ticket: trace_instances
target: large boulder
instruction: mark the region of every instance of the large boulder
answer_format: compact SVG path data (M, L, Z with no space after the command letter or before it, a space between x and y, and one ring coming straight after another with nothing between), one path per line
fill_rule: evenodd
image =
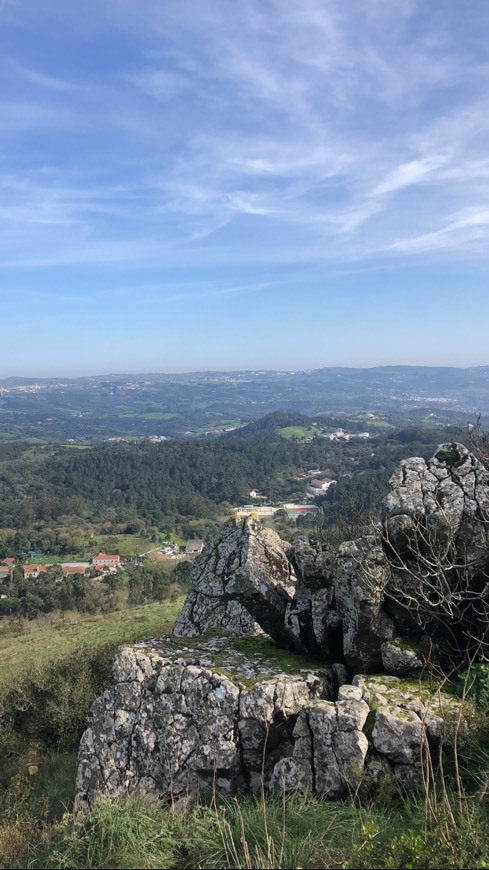
M286 615L295 591L295 574L286 554L289 545L272 530L266 528L251 517L244 520L234 519L224 525L221 537L216 545L208 546L196 561L191 576L191 588L175 626L174 633L179 636L196 636L218 627L240 635L257 633L261 629L284 646L295 646L294 628L287 624Z
M394 641L387 641L382 644L381 649L382 665L387 674L398 675L405 675L411 672L423 669L429 662L429 658L431 651L429 646L423 651L396 638Z
M98 798L137 793L167 797L216 788L225 793L234 793L245 785L259 789L264 777L267 782L278 759L292 751L292 731L299 712L310 703L333 697L334 683L330 667L311 667L306 657L282 651L265 639L251 638L241 641L230 635L199 642L174 638L166 638L122 649L113 666L114 684L93 705L90 726L81 739L77 783L77 809L89 810Z
M89 811L97 800L140 794L166 799L217 791L231 795L247 787L254 789L304 789L332 799L345 797L387 775L406 783L419 778L422 753L426 746L436 746L445 731L448 735L447 720L456 718L457 701L424 685L405 687L400 679L358 677L337 690L330 667L312 666L306 657L278 649L264 638L238 639L229 635L199 642L174 638L151 641L121 650L114 665L114 684L93 704L91 722L81 740L78 766L76 810Z
M486 561L489 542L489 473L475 456L464 446L458 443L444 443L439 446L431 459L427 462L421 458L411 458L402 461L390 479L391 489L383 502L383 521L386 541L394 554L406 554L417 557L425 553L426 549L435 549L443 557L463 557L464 562L472 563L481 557Z
M383 547L389 561L389 577L384 587L386 607L401 635L418 635L424 632L444 639L444 644L452 661L459 657L476 655L489 639L489 474L475 456L459 443L445 443L438 447L433 457L427 462L420 458L403 460L391 478L391 490L384 500L382 523Z

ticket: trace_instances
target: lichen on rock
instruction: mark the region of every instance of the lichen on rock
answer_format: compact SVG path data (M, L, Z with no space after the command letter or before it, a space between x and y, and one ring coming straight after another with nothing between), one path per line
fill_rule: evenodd
M159 796L178 795L216 788L228 793L237 791L245 785L257 786L280 757L288 752L290 735L298 713L313 700L333 697L334 681L329 668L310 666L306 657L293 656L284 670L283 656L274 664L273 657L267 658L261 645L255 654L235 648L233 636L220 636L195 645L176 638L157 640L121 650L114 663L114 685L93 704L91 724L81 740L77 781L77 809L88 810L99 797L119 797L130 792Z
M232 520L225 525L219 542L214 546L208 547L196 561L192 573L190 593L176 622L174 633L180 636L197 636L212 628L219 627L240 634L258 633L263 630L272 637L287 646L295 646L297 638L286 624L285 616L295 591L295 574L286 554L288 547L273 530L267 529L253 518L242 520Z
M81 740L77 787L77 808L87 810L101 797L138 793L167 797L215 789L232 794L244 787L309 790L330 799L343 798L363 788L374 789L388 776L403 787L419 780L424 757L442 741L450 741L460 709L458 700L421 681L423 676L447 657L452 668L488 645L489 617L488 551L489 473L461 444L441 444L428 464L421 457L402 461L391 479L391 489L384 501L381 522L352 541L343 542L336 552L300 536L292 547L252 518L225 523L219 542L206 548L193 567L190 592L171 636L121 650L114 665L114 685L94 703L90 725Z
M255 655L250 642L245 653L231 636L221 636L196 644L174 637L122 649L114 664L114 685L94 703L91 723L81 741L78 768L76 810L87 811L101 798L138 794L162 798L177 798L187 794L211 794L214 790L233 795L248 786L254 790L301 789L332 799L344 798L371 781L372 759L377 759L377 768L405 780L419 772L420 748L425 736L428 745L436 745L444 729L447 712L453 715L458 702L428 689L404 688L401 679L355 677L354 684L337 687L329 666L310 666L307 657L289 654L290 661L268 659L259 638Z

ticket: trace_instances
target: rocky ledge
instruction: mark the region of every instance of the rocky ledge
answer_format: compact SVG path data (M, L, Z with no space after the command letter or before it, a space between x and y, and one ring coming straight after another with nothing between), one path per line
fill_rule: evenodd
M403 460L391 479L391 489L384 500L381 520L335 550L301 536L292 547L252 518L225 524L220 541L206 549L194 564L189 594L175 627L174 636L123 649L114 665L114 685L94 703L91 724L81 741L77 807L88 810L99 797L117 797L133 791L167 798L214 788L232 794L243 787L308 790L329 798L342 798L360 788L373 789L387 778L403 786L419 779L424 756L442 740L447 743L458 701L431 689L421 679L405 682L403 675L455 674L472 661L487 660L489 641L489 473L462 444L442 444L428 463L419 458Z
M114 685L93 704L91 724L81 741L77 782L77 810L88 811L99 798L118 797L131 793L170 798L216 790L232 795L245 787L308 790L328 798L341 798L358 789L376 787L386 776L405 784L417 775L423 746L438 743L456 704L453 699L417 684L407 685L394 677L376 678L355 677L352 685L338 685L342 669L313 662L306 657L280 650L264 638L222 636L198 641L169 638L122 649L114 663Z

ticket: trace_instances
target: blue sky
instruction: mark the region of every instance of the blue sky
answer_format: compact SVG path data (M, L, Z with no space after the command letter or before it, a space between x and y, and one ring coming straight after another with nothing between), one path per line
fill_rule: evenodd
M481 0L275 0L0 0L0 277L2 342L0 376L256 368L308 368L333 365L369 366L387 364L488 365L489 289L489 2Z

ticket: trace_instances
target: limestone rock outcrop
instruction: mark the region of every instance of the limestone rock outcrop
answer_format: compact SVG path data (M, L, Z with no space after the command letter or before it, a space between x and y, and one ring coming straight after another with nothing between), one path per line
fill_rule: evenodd
M114 667L114 685L94 703L91 724L82 738L77 783L77 807L88 810L98 798L133 793L173 796L214 788L232 794L243 788L302 789L336 800L360 789L373 790L387 777L403 786L419 780L423 758L442 741L448 742L458 710L458 701L422 683L423 672L433 664L433 649L449 658L451 668L489 645L489 473L461 444L442 444L429 462L419 458L404 460L392 477L380 523L339 546L337 553L300 535L292 547L252 518L227 522L218 544L208 547L194 565L190 590L172 636L121 650Z
M420 458L403 459L391 479L391 491L384 500L383 516L386 538L394 553L419 555L421 532L427 546L441 549L452 548L454 556L462 556L465 561L472 563L482 556L486 560L489 543L489 474L479 460L462 445L457 443L447 443L439 446L431 459L427 462Z
M87 812L98 799L135 794L174 799L187 794L211 793L213 789L232 795L247 787L254 789L302 789L333 799L345 797L361 787L370 788L387 776L406 784L418 773L423 741L435 746L457 706L455 699L422 687L406 689L398 678L355 678L352 685L342 685L337 692L330 667L312 666L307 657L279 650L260 638L248 638L244 645L230 635L198 643L182 639L168 638L121 649L114 666L114 685L93 704L91 723L81 741L78 767L76 809Z
M287 622L286 615L294 595L296 578L286 553L289 546L273 530L267 529L253 518L242 520L232 520L225 525L222 537L215 546L208 547L196 561L192 572L190 592L175 625L174 633L179 636L197 636L212 628L230 629L233 633L243 635L260 632L260 628L284 646L301 646Z
M291 733L298 713L312 702L333 697L334 681L330 667L312 667L306 657L284 653L260 638L246 640L249 652L243 651L235 637L227 636L196 643L182 638L166 638L122 649L114 663L114 685L93 704L91 724L82 737L77 780L77 809L88 810L99 797L118 797L130 792L166 796L217 788L226 793L236 792L245 785L258 788L263 776L268 779L277 760L291 750Z
M261 629L281 646L345 663L352 672L373 672L384 669L396 675L420 667L415 657L388 645L397 638L436 635L446 647L452 645L454 657L489 640L489 473L464 446L454 443L441 444L430 461L414 458L403 460L391 478L391 490L383 502L382 521L353 541L344 541L335 554L329 547L313 546L305 536L298 537L292 548L254 519L228 522L218 545L205 551L194 567L191 591L176 625L175 634L195 636L210 628L225 628L244 635Z

